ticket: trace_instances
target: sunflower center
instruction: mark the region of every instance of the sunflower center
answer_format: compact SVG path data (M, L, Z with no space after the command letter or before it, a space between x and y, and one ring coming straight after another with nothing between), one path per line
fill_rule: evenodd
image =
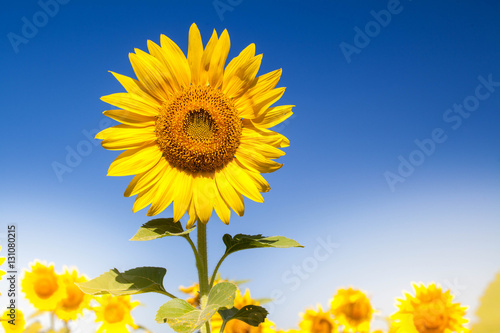
M449 317L447 313L445 304L441 301L433 301L435 302L420 305L415 311L413 319L415 327L419 332L424 333L443 333L448 326Z
M42 299L46 299L52 296L55 291L57 290L58 286L57 287L57 282L49 277L41 277L35 281L34 286L34 290L38 297Z
M105 321L112 324L114 323L121 322L123 319L125 315L125 311L124 311L123 307L118 304L110 304L106 306L104 313L104 317Z
M163 153L163 157L173 166L181 170L195 174L201 172L213 172L222 168L233 159L239 145L242 128L242 123L232 102L221 92L208 86L191 86L175 94L170 101L162 106L156 121L155 130L158 144Z
M366 303L361 300L357 300L357 301L348 304L346 311L346 316L350 319L354 321L362 321L368 319L370 312L369 304Z
M315 320L312 326L311 331L313 333L330 333L334 331L334 328L331 322L324 318L320 318L319 320Z

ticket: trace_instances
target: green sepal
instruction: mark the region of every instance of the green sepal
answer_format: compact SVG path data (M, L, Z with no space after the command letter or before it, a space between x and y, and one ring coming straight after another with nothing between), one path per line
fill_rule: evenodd
M261 235L252 235L238 234L233 237L226 233L223 237L223 241L226 246L226 250L225 254L226 256L232 253L243 250L247 249L258 248L265 248L269 247L278 248L303 247L299 243L292 239L287 238L283 236L277 236L265 237Z
M173 218L157 218L149 221L141 226L137 233L129 240L136 241L144 241L156 239L165 237L170 236L186 236L196 228L194 227L187 230L184 230L180 222L174 222Z
M233 307L237 286L229 282L221 282L214 286L209 293L206 307L202 310L198 309L194 307L186 301L181 299L174 299L167 302L160 307L156 316L157 323L166 323L175 331L181 333L191 333L199 329L220 309Z
M139 294L141 293L154 292L170 295L165 289L163 285L163 279L166 273L166 269L159 267L139 267L121 273L115 268L89 281L80 283L76 283L81 290L85 293L93 295L99 295L110 294L115 296Z
M230 309L223 309L218 311L221 316L223 320L223 328L231 319L237 319L242 321L252 326L257 327L259 324L264 322L269 312L264 308L260 306L256 305L247 305L238 310L238 309L234 307Z

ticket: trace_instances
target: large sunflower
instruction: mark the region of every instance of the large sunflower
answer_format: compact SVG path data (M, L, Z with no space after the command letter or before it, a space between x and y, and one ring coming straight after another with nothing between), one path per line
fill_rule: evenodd
M78 270L74 269L70 271L66 268L64 273L60 277L62 282L62 286L66 291L66 297L61 300L56 308L55 313L59 319L66 321L72 320L76 320L78 315L82 315L83 309L90 307L90 303L92 299L92 296L84 293L81 290L75 283L86 282L88 279L83 275L78 275Z
M464 318L466 308L457 303L452 303L453 296L451 295L449 290L444 293L440 287L433 283L428 286L415 284L413 285L416 292L416 297L406 293L406 299L398 299L398 303L399 311L391 317L394 321L394 325L397 333L434 333L469 332L463 325L469 321Z
M369 332L369 326L373 313L373 309L367 296L362 291L351 288L347 289L339 289L331 302L331 312L339 323L339 324L344 326L344 332Z
M27 299L40 311L51 311L55 310L58 304L66 295L66 291L63 287L62 282L59 275L55 273L53 264L48 265L44 263L36 261L34 264L31 264L31 271L26 271L21 281L21 289L25 294Z
M131 302L130 296L121 296L104 295L94 299L101 305L93 309L96 315L96 322L103 322L97 331L97 333L101 333L128 332L128 326L129 326L135 329L139 326L135 324L130 311L140 303L136 301Z
M219 38L215 30L204 49L198 27L194 24L190 28L187 58L177 45L166 36L161 35L161 46L148 40L149 54L137 49L129 57L138 80L112 73L128 92L103 96L102 100L122 109L105 111L104 115L123 123L99 132L95 138L102 139L102 147L111 150L124 150L109 167L108 175L113 176L135 175L125 192L125 197L137 195L133 208L135 212L151 204L147 216L156 215L173 203L173 217L176 222L187 212L190 216L188 226L193 225L197 219L204 223L208 222L213 209L224 223L229 223L231 208L241 217L244 213L243 195L257 202L264 202L261 192L268 192L271 188L261 174L275 171L283 165L272 160L284 155L280 148L289 146L288 138L269 129L287 119L292 113L292 105L269 107L284 94L284 88L275 88L281 76L281 69L256 77L263 55L255 55L255 44L250 44L224 68L230 45L229 35L225 29Z

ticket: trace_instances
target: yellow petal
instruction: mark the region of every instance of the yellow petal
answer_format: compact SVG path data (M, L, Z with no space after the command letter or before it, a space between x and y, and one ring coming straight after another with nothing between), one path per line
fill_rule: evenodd
M191 74L191 80L194 85L199 84L200 76L201 65L201 61L203 53L203 46L201 36L196 24L193 23L190 28L189 32L188 55L188 63L190 68Z
M283 164L274 161L266 158L262 155L247 147L246 148L244 144L240 144L235 154L237 161L243 165L248 169L260 173L268 173L273 172L281 168Z
M291 144L286 137L281 134L268 129L261 128L257 128L253 125L251 121L247 120L243 120L244 126L242 130L242 137L244 140L251 139L276 147L282 148L287 147Z
M174 221L179 221L186 212L191 202L193 189L192 184L192 176L183 171L178 171L174 186L176 190L175 193L173 215Z
M153 144L156 140L156 136L154 132L154 126L146 127L138 127L126 125L118 125L106 129L100 132L96 136L96 138L104 140L100 143L105 149L112 150L121 150L138 148L146 144Z
M108 173L109 176L126 176L141 173L149 169L155 165L162 156L162 152L156 144L149 144L136 149L130 149L120 154L112 163L109 168Z
M216 31L214 30L210 39L206 46L201 59L200 76L199 84L203 86L204 85L206 85L209 81L209 76L208 76L212 55L216 46L218 41L218 37Z
M191 82L191 73L188 61L186 57L178 45L165 35L161 35L161 46L164 50L174 68L177 78L183 87L188 87Z
M172 95L174 90L170 85L168 78L165 74L166 70L164 65L159 62L156 58L138 49L135 48L136 54L133 53L129 54L129 58L135 73L139 80L153 96L159 100L166 101Z
M235 189L240 193L246 196L252 200L258 202L265 202L262 196L258 190L255 183L242 168L238 167L237 163L233 161L226 165L226 167L221 171L225 174L226 178Z
M120 122L128 125L141 127L148 126L154 126L155 124L156 118L151 116L146 116L127 110L108 110L103 112L104 115L110 118Z
M252 179L253 183L257 188L259 192L269 192L271 188L267 181L264 178L259 172L256 172L246 169L244 165L242 164L237 160L236 162L241 169L245 170L246 175L247 175Z
M217 188L220 194L228 206L232 208L239 216L243 216L244 212L244 204L242 195L238 192L237 192L226 178L225 174L221 171L215 173L215 175Z
M157 164L150 169L143 173L136 175L127 188L124 194L127 197L135 195L148 189L153 184L159 182L162 178L164 171L169 168L168 162L164 158L160 158Z
M285 152L284 152L279 149L267 144L260 142L252 140L247 140L242 137L241 140L241 144L245 144L248 149L252 149L256 151L258 153L269 159L276 159L280 157L285 155Z
M285 105L281 106L273 107L267 109L262 115L254 119L252 119L252 123L254 123L256 127L269 128L274 126L282 122L291 116L293 113L291 110L294 105Z
M210 60L209 73L209 83L211 87L215 89L219 88L222 84L223 80L224 66L229 52L230 46L230 39L227 30L224 30L217 42L217 43L214 49L213 54Z
M242 50L238 56L232 59L226 67L224 71L223 82L224 80L223 86L224 92L227 93L226 89L228 83L241 67L248 63L255 55L255 44L252 43Z
M190 217L186 224L186 229L190 229L195 223L197 219L197 216L195 210L195 206L193 202L192 201L188 210L188 213Z
M125 89L128 93L134 94L145 100L149 103L154 104L158 103L158 100L148 93L147 90L142 83L132 78L110 71Z
M224 74L224 81L223 90L226 95L230 98L238 96L249 88L253 82L258 71L262 60L262 55L253 56L253 49L244 53L248 48L248 47L235 59L240 59L233 65L236 67L229 72L227 68Z
M120 108L134 112L144 116L154 116L158 115L160 105L146 100L136 95L129 93L117 93L101 97L101 100L107 103L111 104Z
M209 221L213 208L213 203L216 189L214 180L209 177L198 176L193 179L193 200L192 204L195 208L196 214L200 221L205 224Z
M149 205L152 201L159 185L158 183L155 183L146 190L138 194L136 198L132 209L133 213L134 213L144 208Z
M214 202L214 209L216 212L221 221L226 224L229 224L231 212L230 208L226 203L222 197L218 189L215 191Z
M162 175L158 180L159 186L157 190L153 199L152 204L150 208L147 213L147 216L152 216L156 215L166 209L172 202L174 198L174 182L177 175L177 170L168 165L164 167L164 171Z
M147 42L149 53L162 64L164 69L162 73L165 77L165 79L169 84L174 91L178 91L183 84L183 82L180 82L180 78L176 74L175 64L170 61L170 56L166 54L165 50L152 41L148 40Z

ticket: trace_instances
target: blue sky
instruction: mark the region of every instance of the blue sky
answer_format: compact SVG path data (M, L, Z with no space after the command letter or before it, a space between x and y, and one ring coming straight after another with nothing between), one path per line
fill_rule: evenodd
M251 279L246 285L256 298L276 297L270 318L281 328L294 328L305 308L321 303L325 308L337 288L351 286L367 290L375 307L386 316L394 311L394 298L411 289L411 281L436 282L456 292L457 300L471 307L468 316L472 317L482 291L500 269L500 81L500 24L498 20L500 5L497 1L446 1L430 3L419 1L316 1L175 1L60 1L57 9L41 0L5 4L0 17L0 50L4 82L0 91L3 120L0 125L2 176L0 242L4 247L7 224L18 224L19 267L27 267L35 258L55 263L58 270L73 265L92 278L113 267L123 270L143 265L164 266L168 271L165 284L170 291L197 280L189 247L180 239L164 239L147 243L127 241L147 219L143 211L132 214L133 199L121 196L131 177L106 177L107 168L118 152L105 151L92 137L97 129L109 126L101 112L110 108L99 97L124 90L108 71L134 76L127 54L137 48L145 50L148 38L158 43L164 33L187 52L188 30L193 21L198 25L205 43L213 31L227 29L231 38L230 59L252 42L264 56L259 74L283 68L280 86L288 87L279 104L295 104L294 115L277 129L291 140L282 170L265 176L272 188L261 205L247 200L245 217L234 216L227 227L215 218L208 224L210 260L212 268L223 251L221 235L241 233L290 236L306 246L302 249L260 249L234 255L221 267L221 276L237 280ZM167 300L158 294L136 297L146 305L136 310L136 319L156 332L169 330L153 322L154 311ZM65 172L54 172L54 164L66 166ZM161 216L170 217L168 208Z

